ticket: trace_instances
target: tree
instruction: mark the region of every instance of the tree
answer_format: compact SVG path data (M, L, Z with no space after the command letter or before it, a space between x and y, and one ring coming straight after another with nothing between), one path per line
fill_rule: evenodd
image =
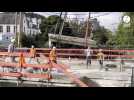
M109 39L111 33L112 32L107 29L101 26L100 28L93 33L93 40L95 40L96 41L98 46L101 45L106 46L106 44Z
M118 30L117 28L116 34L114 38L114 42L115 40L114 44L115 46L113 47L123 48L134 47L133 45L134 43L134 27L133 29L134 23L134 12L124 12L123 16L126 15L130 16L131 20L130 23L130 27L128 26L129 27L125 27L125 23L122 22L122 20L118 26Z
M130 30L132 34L130 34L134 36L134 27L133 29L134 25L134 12L125 12L124 15L126 15L130 16Z
M21 41L20 39L21 43L21 46L24 47L29 47L30 49L31 45L37 46L36 45L35 37L30 35L22 34L21 37Z
M109 33L109 37L107 43L106 41L106 46L107 48L111 48L116 47L116 35L110 34Z
M40 26L41 32L41 34L40 34L35 37L36 41L36 45L40 47L42 47L47 46L48 40L48 34L50 33L54 33L55 31L56 24L57 26L56 34L58 34L61 26L61 24L63 21L63 19L56 15L51 15L53 16L50 16L47 18L44 17L42 20L42 22ZM70 27L68 22L65 22L64 25L63 31L63 35L72 35L72 29ZM58 23L59 20L60 23Z

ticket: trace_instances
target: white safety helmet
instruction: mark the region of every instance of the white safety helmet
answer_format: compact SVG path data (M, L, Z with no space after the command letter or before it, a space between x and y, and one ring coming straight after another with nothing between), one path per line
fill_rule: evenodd
M14 43L15 41L15 40L12 36L11 38L11 42Z
M57 47L53 47L53 50L57 49L55 48Z
M102 52L102 49L99 49L99 52Z
M90 46L88 46L88 49L90 49Z
M34 45L30 46L33 48L34 48Z

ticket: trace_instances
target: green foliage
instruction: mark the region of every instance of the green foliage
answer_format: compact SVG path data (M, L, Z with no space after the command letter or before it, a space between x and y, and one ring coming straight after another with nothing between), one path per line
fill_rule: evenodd
M56 15L52 15L54 16L50 16L47 18L43 17L45 18L42 18L42 21L40 26L41 32L41 34L38 34L33 36L22 34L21 42L23 47L31 47L31 45L35 45L35 47L48 47L48 34L50 33L54 33L55 27L57 23L57 22L59 19L62 23L63 19L60 19L60 17ZM69 27L69 23L65 22L64 24L63 33L64 35L68 35L72 33L72 29L70 28ZM60 24L58 24L57 27L57 33L58 33L60 28Z
M107 29L103 28L105 27L101 27L93 33L93 40L95 40L96 41L98 46L101 45L105 46L107 42L108 41L110 36L111 36L111 32Z
M62 19L60 19L60 17L56 15L52 15L54 16L50 16L47 18L43 18L42 21L41 26L40 24L41 33L48 34L49 33L53 33L58 20L62 21ZM57 28L59 29L60 25L59 27L59 23Z
M20 47L25 47L23 46L27 45L28 41L27 43L28 39L28 37L24 34L26 33L20 33ZM19 33L17 33L15 38L16 42L15 40L15 46L18 47L19 47L18 44L18 37Z
M61 28L61 23L63 22L63 18L62 20L59 16L55 15L52 15L54 16L49 16L48 18L44 17L42 19L41 26L40 24L41 34L38 34L34 36L30 36L30 35L27 36L24 34L22 34L21 38L22 36L21 42L23 47L31 47L31 45L35 45L35 47L48 47L48 34L50 33L54 33L55 31L56 24L57 26L57 29L56 34L60 33L59 32L60 26ZM101 27L93 33L93 38L97 43L99 45L105 45L105 46L107 45L114 44L112 40L113 40L111 33L109 30L104 28L105 27ZM82 24L78 24L75 22L70 22L72 23L65 22L64 25L63 31L63 35L73 36L77 36L84 37L85 29L86 27ZM68 48L72 47L76 47L77 46L69 45L60 45L63 47ZM80 32L82 32L81 35L79 34L80 30L78 29L82 28L83 31ZM61 22L57 24L58 20L59 21Z
M21 39L21 43L22 47L31 47L31 45L35 45L36 43L35 38L32 36L23 34L21 37L23 37Z
M111 41L108 42L114 45L114 47L123 48L133 48L134 47L133 43L134 45L134 26L133 28L134 24L134 12L125 12L123 15L123 16L126 15L130 16L131 20L130 23L130 27L125 27L125 23L121 22L120 23L116 32L116 35L113 37L112 37Z

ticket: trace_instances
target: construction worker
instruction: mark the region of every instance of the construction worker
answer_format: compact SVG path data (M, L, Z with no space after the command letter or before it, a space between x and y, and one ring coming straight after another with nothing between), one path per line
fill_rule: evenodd
M32 44L30 51L30 53L33 59L34 58L36 57L36 50Z
M8 53L13 53L15 50L15 40L12 36L11 38L11 42L8 47ZM9 56L10 62L15 62L15 56L10 56L9 54L10 58ZM8 68L8 70L9 72L18 70L15 68ZM9 62L9 61L8 60L8 62Z
M11 38L11 42L8 47L8 51L9 53L13 53L15 50L15 39L13 38ZM11 62L14 62L15 61L15 57L13 56L14 57L9 57L11 58Z
M56 51L56 47L53 47L51 51L50 52L49 56L49 60L55 63L57 63L57 56Z
M38 62L38 59L36 57L36 50L34 46L35 45L32 45L30 50L30 54L31 56L29 62L30 64L32 59L36 61L35 62L39 63ZM37 68L33 68L34 71L35 73L39 71L38 70ZM31 70L32 70L32 69L28 69ZM34 62L33 61L33 63L34 63Z
M25 64L25 59L23 55L23 53L20 54L19 63L20 67L24 66L22 65Z
M92 65L91 64L91 57L92 51L89 46L86 50L86 64L88 69L88 64Z
M121 61L120 59L120 71L124 71L125 69L124 70L125 61L124 63L124 58L120 57Z
M56 47L53 47L51 51L50 50L49 59L50 62L48 63L54 62L52 63L57 63L57 56L56 51ZM52 78L51 69L52 71L51 67L52 69L52 65L49 69L48 67L48 71L47 71L49 76L48 80L49 82Z
M101 69L103 68L104 55L102 52L102 49L100 49L98 55L97 53L97 58L99 62Z
M35 50L34 45L32 45L30 51L30 55L31 55L29 63L30 62L32 62L30 61L36 57L36 48Z

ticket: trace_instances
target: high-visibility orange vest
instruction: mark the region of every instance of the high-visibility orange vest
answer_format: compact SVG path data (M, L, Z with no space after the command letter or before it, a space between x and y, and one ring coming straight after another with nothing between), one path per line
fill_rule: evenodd
M57 56L56 51L52 50L51 49L49 56L50 61L56 61L57 59L56 58Z
M35 57L36 51L36 49L35 48L31 48L30 50L30 54L33 56L31 57Z
M21 53L20 56L19 60L19 64L21 67L24 63L25 65L25 59L23 55L23 53Z
M101 52L97 54L97 59L99 60L103 60L104 58L104 54Z

